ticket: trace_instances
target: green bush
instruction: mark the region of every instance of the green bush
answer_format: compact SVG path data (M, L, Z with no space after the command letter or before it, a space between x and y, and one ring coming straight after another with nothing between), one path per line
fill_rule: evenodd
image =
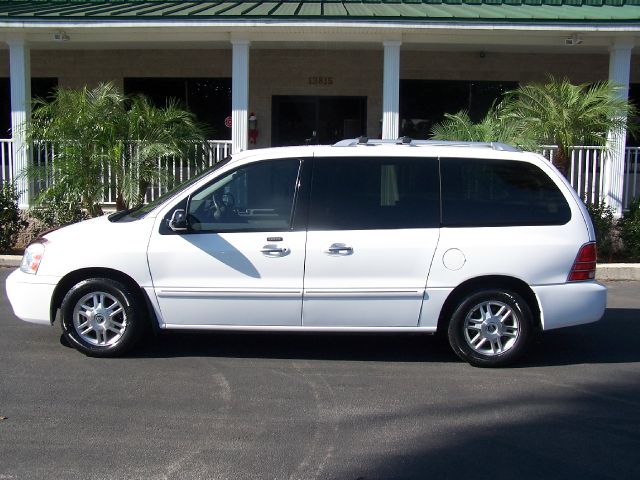
M44 195L39 198L38 204L29 211L30 215L40 222L43 230L48 230L84 220L91 217L77 205L71 202L66 198L61 198L61 195L56 194L53 189L49 189Z
M623 241L626 255L632 260L636 261L640 260L640 196L632 202L628 211L623 216L618 225L619 225L620 236Z
M14 245L17 235L22 228L26 226L26 222L21 219L18 204L19 193L16 189L14 183L2 182L0 189L0 253L8 252Z
M590 215L596 234L599 257L605 260L610 260L614 252L614 241L615 223L613 210L602 201L598 204L587 204L587 209Z

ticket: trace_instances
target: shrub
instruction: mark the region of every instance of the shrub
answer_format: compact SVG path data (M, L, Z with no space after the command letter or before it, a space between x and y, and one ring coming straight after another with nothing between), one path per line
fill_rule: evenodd
M587 209L589 213L595 230L598 247L598 254L603 259L610 260L614 252L614 243L615 223L613 210L602 201L598 204L587 204Z
M637 261L640 260L640 196L632 202L628 211L623 216L619 223L620 236L624 244L626 254L629 258Z
M26 222L21 218L18 206L18 201L19 193L16 189L14 183L2 182L0 189L0 252L8 252L14 246L17 235L22 228L26 226Z
M30 211L30 215L41 223L43 230L48 230L84 220L90 218L90 215L84 211L76 204L70 202L64 198L60 198L60 195L54 195L50 189Z

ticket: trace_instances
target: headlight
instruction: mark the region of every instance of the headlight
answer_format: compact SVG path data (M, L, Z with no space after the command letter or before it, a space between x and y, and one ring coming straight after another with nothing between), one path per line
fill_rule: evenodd
M44 244L40 243L33 243L27 247L23 256L20 268L21 271L30 274L36 274L43 256L45 248Z

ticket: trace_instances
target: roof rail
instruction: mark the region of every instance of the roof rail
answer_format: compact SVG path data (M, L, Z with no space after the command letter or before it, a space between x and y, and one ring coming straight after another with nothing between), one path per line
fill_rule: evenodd
M430 146L489 148L497 151L520 152L521 150L511 145L498 142L480 142L458 141L424 140L414 140L408 137L401 137L396 140L392 140L370 139L362 135L361 137L352 139L346 139L338 142L333 145L335 147L373 146L384 145Z

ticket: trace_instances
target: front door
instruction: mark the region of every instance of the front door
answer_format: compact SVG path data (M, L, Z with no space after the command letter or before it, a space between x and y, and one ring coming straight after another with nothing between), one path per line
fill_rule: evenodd
M187 212L189 231L177 234L163 227L152 236L148 251L148 260L156 294L165 324L172 326L239 325L279 326L301 325L302 291L305 251L305 231L291 231L295 195L301 161L297 159L280 159L250 164L224 174L190 196Z
M439 196L438 163L436 159L412 158L345 158L315 159L313 170L307 241L303 309L303 326L350 327L385 327L414 326L418 324L428 274L439 237Z
M366 134L366 97L293 96L274 96L272 100L272 146L331 144L346 138L354 138Z

